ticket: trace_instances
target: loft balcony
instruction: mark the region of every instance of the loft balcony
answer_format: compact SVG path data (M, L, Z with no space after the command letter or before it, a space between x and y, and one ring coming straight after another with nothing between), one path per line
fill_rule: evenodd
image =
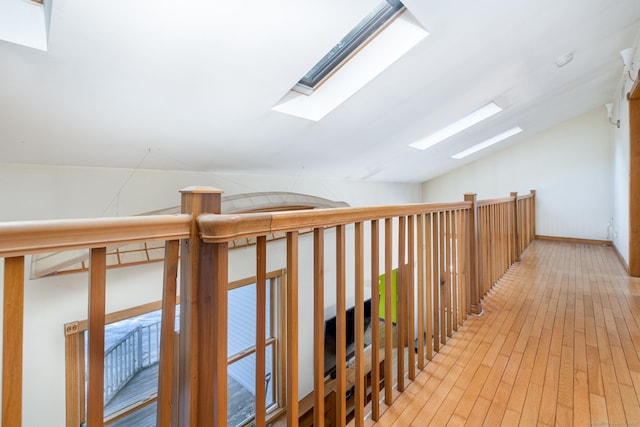
M24 255L89 247L88 321L67 326L67 425L121 425L126 416L105 418L105 379L110 377L104 342L105 325L116 315L105 311L106 247L144 241L166 242L157 378L151 380L158 394L152 400L156 425L228 425L230 365L238 360L253 359L251 398L256 403L249 423L294 425L422 423L536 421L551 425L561 419L617 420L619 406L630 421L638 399L628 393L635 387L636 352L633 290L610 247L535 240L535 194L481 201L468 194L464 202L227 215L215 213L221 192L204 188L184 190L182 214L151 217L1 224L0 254L4 257L3 425L22 425L22 319L24 307ZM249 285L230 280L234 259L228 242L241 238L255 238L255 245L243 248L242 259L256 266L249 290L254 296L253 344L246 352L228 352L232 319L231 292ZM335 321L335 333L334 368L327 371L327 321ZM286 238L267 244L266 236L284 232ZM81 366L86 355L86 368L70 376L69 366ZM268 272L274 259L284 267L276 274ZM280 303L271 311L268 301L279 292ZM313 384L310 393L301 388L309 381ZM177 332L175 319L176 305L180 307ZM326 316L327 305L335 307L333 315ZM267 362L273 347L276 361Z

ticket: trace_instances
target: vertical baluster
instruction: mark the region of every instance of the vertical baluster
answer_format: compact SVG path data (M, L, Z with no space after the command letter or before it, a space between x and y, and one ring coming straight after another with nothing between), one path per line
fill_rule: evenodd
M80 369L79 380L80 387L79 398L79 403L80 419L81 423L85 422L87 421L86 400L86 393L85 386L87 378L87 373L85 361L86 361L85 342L86 344L86 331L79 334L79 358L80 362L79 365ZM77 425L73 425L75 426L70 427L77 427Z
M476 198L476 194L472 193L468 193L464 195L465 201L471 202L471 207L468 214L466 239L467 245L467 257L469 268L468 278L469 294L469 298L467 303L472 314L478 315L482 313L481 301L481 297L479 293L478 242L479 238L478 223L478 210Z
M84 364L79 357L80 353L79 344L81 335L78 331L78 322L65 324L65 385L67 402L77 403L80 399L80 391L84 392L83 382L80 382L80 366ZM79 426L81 422L79 406L66 404L66 423L67 427L75 427Z
M445 272L446 282L444 287L446 306L446 335L450 338L453 334L452 322L453 316L452 291L453 282L452 269L451 267L452 263L452 243L451 220L452 211L447 211L444 213L445 217L445 251L446 255L445 260Z
M95 427L103 426L104 408L104 343L105 309L106 269L106 248L96 248L90 250L89 275L90 279L89 286L88 328L89 332L89 356L88 401L88 425Z
M518 211L518 196L517 192L511 193L514 198L512 208L513 234L514 255L513 262L520 262L520 253L519 249L520 243L519 216Z
M202 276L199 282L198 294L202 300L199 305L198 318L198 346L199 350L198 369L199 373L197 398L199 411L198 418L198 427L207 427L211 426L222 427L227 426L228 384L227 360L228 338L228 243L216 243L214 244L202 244L200 250L201 260L200 267Z
M520 254L522 254L527 245L526 240L526 205L525 200L520 200L518 208L520 229L519 227L520 245Z
M536 213L535 209L536 201L536 190L530 190L531 196L532 194L531 201L531 238L529 242L531 242L534 238L535 240L536 230Z
M371 220L371 321L372 333L371 356L371 400L372 420L377 422L379 418L380 382L380 372L379 368L380 360L380 332L379 309L380 305L379 296L379 255L379 224L378 220Z
M355 423L356 427L362 427L364 424L364 410L366 389L364 379L364 319L365 315L364 310L364 234L362 221L355 223L355 315L355 323L354 327L355 333Z
M499 276L500 267L501 263L502 250L501 233L500 210L500 204L494 204L493 207L493 225L494 227L493 234L495 237L495 243L494 247L496 252L494 256L494 271L487 289L489 291Z
M3 345L2 352L3 356L2 401L2 426L22 426L22 378L23 366L22 362L23 348L24 279L24 256L5 258L4 265L3 322Z
M446 318L447 314L447 306L446 289L448 280L446 278L446 267L447 257L446 252L448 245L446 245L446 225L445 212L443 211L439 213L440 230L439 228L439 283L438 290L440 302L440 311L439 315L440 319L440 341L442 345L446 344L447 334L447 322Z
M346 393L346 296L346 276L345 261L346 257L345 248L345 225L338 225L336 228L336 420L338 426L344 426L346 419L346 403L345 399Z
M393 330L392 307L392 294L393 290L392 283L392 219L387 217L385 220L385 315L385 350L384 373L385 405L391 405L393 401L393 392L392 388L393 382Z
M496 204L492 206L493 214L493 225L494 229L492 234L495 236L494 245L496 253L494 255L494 269L487 291L489 291L493 285L497 280L499 273L501 265L502 249L501 235L502 231L501 229L500 212L500 204Z
M485 247L485 249L483 252L483 257L486 253L487 256L483 258L482 268L484 268L485 272L481 297L485 296L487 291L488 285L491 279L491 274L493 254L493 250L491 226L491 216L490 212L491 210L490 206L485 206L487 207L483 207L485 223L484 230L484 234L485 238L483 239Z
M424 239L424 213L417 216L417 235L418 239L417 244L418 251L417 252L418 271L417 290L417 305L418 327L417 333L418 345L418 369L423 371L425 364L425 341L425 300L424 302L425 294L424 290L425 276L425 265L426 255Z
M500 278L505 271L508 265L509 265L508 260L509 256L508 247L508 238L507 240L508 232L508 225L506 211L507 206L505 203L501 203L500 209L501 213L501 220L502 252L501 256L502 262L502 267L500 273Z
M440 250L440 213L434 212L432 215L432 246L433 256L432 269L433 273L432 286L432 298L433 302L432 306L433 314L433 349L436 353L440 351L440 325L441 321L440 314L440 282L441 278L440 273L440 258L442 254Z
M266 356L265 352L266 328L266 259L267 255L266 246L266 236L258 236L256 243L256 349L256 354L255 358L256 362L255 394L256 404L255 423L256 427L264 427L266 423L266 388L265 384L266 370Z
M487 294L491 286L494 281L496 268L496 261L499 257L497 255L498 247L497 236L496 229L497 231L496 221L496 217L495 212L496 206L492 204L488 207L489 211L488 217L489 221L488 230L490 238L490 247L492 251L490 259L491 270L487 281L485 285L485 295Z
M314 231L314 425L321 426L325 424L324 411L324 333L324 228L316 228Z
M415 339L415 280L414 276L415 238L414 231L415 217L412 215L408 217L407 227L408 241L408 247L407 284L406 288L408 319L407 325L408 363L408 376L410 380L414 380L416 376L414 343Z
M398 249L397 297L396 310L397 340L397 391L404 392L405 357L406 331L407 318L406 311L406 283L405 252L406 238L405 240L406 226L406 218L403 216L399 218L399 229L398 234L399 238Z
M298 246L299 232L296 231L287 233L287 289L286 293L287 307L287 322L286 327L287 349L286 389L287 411L287 423L288 427L293 427L298 426L298 343Z
M452 327L454 331L458 331L458 310L459 306L458 303L459 275L460 270L458 268L458 246L459 238L457 234L458 231L457 226L457 218L459 214L459 211L450 211L451 232L451 236L450 240L452 248L451 249L451 287Z
M425 215L425 256L426 262L425 295L426 299L425 303L426 309L425 313L426 321L425 329L426 339L426 356L427 360L432 360L433 354L433 296L433 265L432 234L432 227L433 215L429 213Z
M458 297L459 309L458 313L459 326L465 321L467 316L466 291L468 288L467 282L468 266L466 258L466 236L465 229L467 210L459 210L457 217L457 244L458 266Z
M500 204L496 204L492 206L493 214L493 225L494 229L492 234L495 236L494 245L496 253L494 255L494 271L487 289L488 292L497 280L499 273L501 265L502 249L501 229Z

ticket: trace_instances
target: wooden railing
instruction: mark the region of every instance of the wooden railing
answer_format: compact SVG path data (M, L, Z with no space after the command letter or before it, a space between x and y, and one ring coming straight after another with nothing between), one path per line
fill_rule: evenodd
M22 321L24 298L24 255L34 253L83 248L90 248L88 313L89 318L87 420L80 420L78 411L67 413L67 425L103 426L104 404L104 338L106 271L106 247L133 242L166 241L158 394L158 426L168 426L177 418L179 426L227 426L227 299L229 268L229 242L240 237L256 237L255 262L257 298L256 345L256 426L265 426L269 416L265 410L265 291L267 258L273 255L265 237L276 232L286 233L286 370L286 425L297 426L299 417L299 331L308 325L299 325L299 292L313 293L313 343L314 425L324 425L324 315L326 286L336 286L337 361L345 360L346 294L355 295L355 343L353 411L347 407L346 363L337 363L335 383L337 424L344 425L349 411L359 427L369 410L374 421L428 362L453 335L470 313L481 313L481 301L490 280L497 280L515 260L534 236L534 195L521 199L514 193L507 199L477 202L474 194L467 194L464 202L443 204L421 204L366 208L352 208L231 215L219 215L221 190L195 187L182 191L182 215L147 217L0 224L0 257L4 257L4 295L2 427L22 425ZM370 352L364 346L364 312L365 286L369 283L374 314L379 306L378 280L382 274L385 278L383 321L372 323ZM180 338L178 355L174 351L174 324L178 262L180 266ZM335 244L335 277L325 277L325 239ZM313 259L312 283L299 281L301 257ZM392 275L397 267L397 299L395 325L392 320ZM300 239L313 239L312 245L300 245ZM314 232L301 237L301 231L310 229ZM312 247L308 253L300 247Z
M536 223L535 216L536 211L535 204L535 190L531 190L530 194L522 196L517 196L517 225L518 229L517 234L519 239L518 244L519 252L522 253L526 248L536 237L536 231L535 227Z

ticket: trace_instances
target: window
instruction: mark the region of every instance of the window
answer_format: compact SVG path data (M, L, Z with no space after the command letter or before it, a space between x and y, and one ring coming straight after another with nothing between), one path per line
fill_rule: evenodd
M429 34L426 30L399 0L385 0L338 43L291 88L271 110L315 121L320 120L361 89L415 46Z
M293 90L299 90L303 93L309 94L343 62L356 52L356 50L380 30L397 14L404 10L405 6L399 0L386 0L381 3L350 32L315 65L297 84Z
M138 426L156 426L156 410L159 353L161 326L161 301L107 315L105 330L104 424L111 427ZM229 284L228 353L228 425L238 427L250 424L255 416L255 352L256 290L255 277ZM284 333L280 315L283 311L282 284L283 271L268 273L267 291L265 351L266 355L265 380L267 414L276 415L279 409L284 407L284 383L282 361L285 353L282 339ZM87 320L65 324L66 346L67 392L67 425L71 424L69 413L80 419L80 425L86 421L86 404L88 361ZM176 310L175 330L179 330L179 305Z

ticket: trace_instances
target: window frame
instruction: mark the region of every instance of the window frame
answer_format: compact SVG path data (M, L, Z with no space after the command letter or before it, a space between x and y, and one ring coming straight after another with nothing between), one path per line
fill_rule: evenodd
M88 329L88 319L64 323L65 347L65 363L66 427L76 427L87 421L86 400L84 384L87 376L85 365L85 333ZM280 269L267 273L266 279L271 281L270 312L271 337L265 343L265 348L273 346L272 382L274 389L275 403L268 409L267 422L279 417L286 409L285 384L286 331L285 326L286 301L284 294L286 287L286 269ZM162 301L157 301L106 314L105 321L106 325L162 309ZM157 401L158 391L103 418L106 427L107 426ZM256 283L257 277L253 276L228 283L228 291ZM255 344L247 351L240 352L228 357L227 366L256 352ZM245 420L244 425L252 424L250 420ZM176 297L176 303L180 304L180 296ZM174 363L179 363L177 355Z
M383 0L325 55L295 84L293 90L310 96L326 80L347 61L374 37L382 31L398 16L406 10L406 6L399 0Z

